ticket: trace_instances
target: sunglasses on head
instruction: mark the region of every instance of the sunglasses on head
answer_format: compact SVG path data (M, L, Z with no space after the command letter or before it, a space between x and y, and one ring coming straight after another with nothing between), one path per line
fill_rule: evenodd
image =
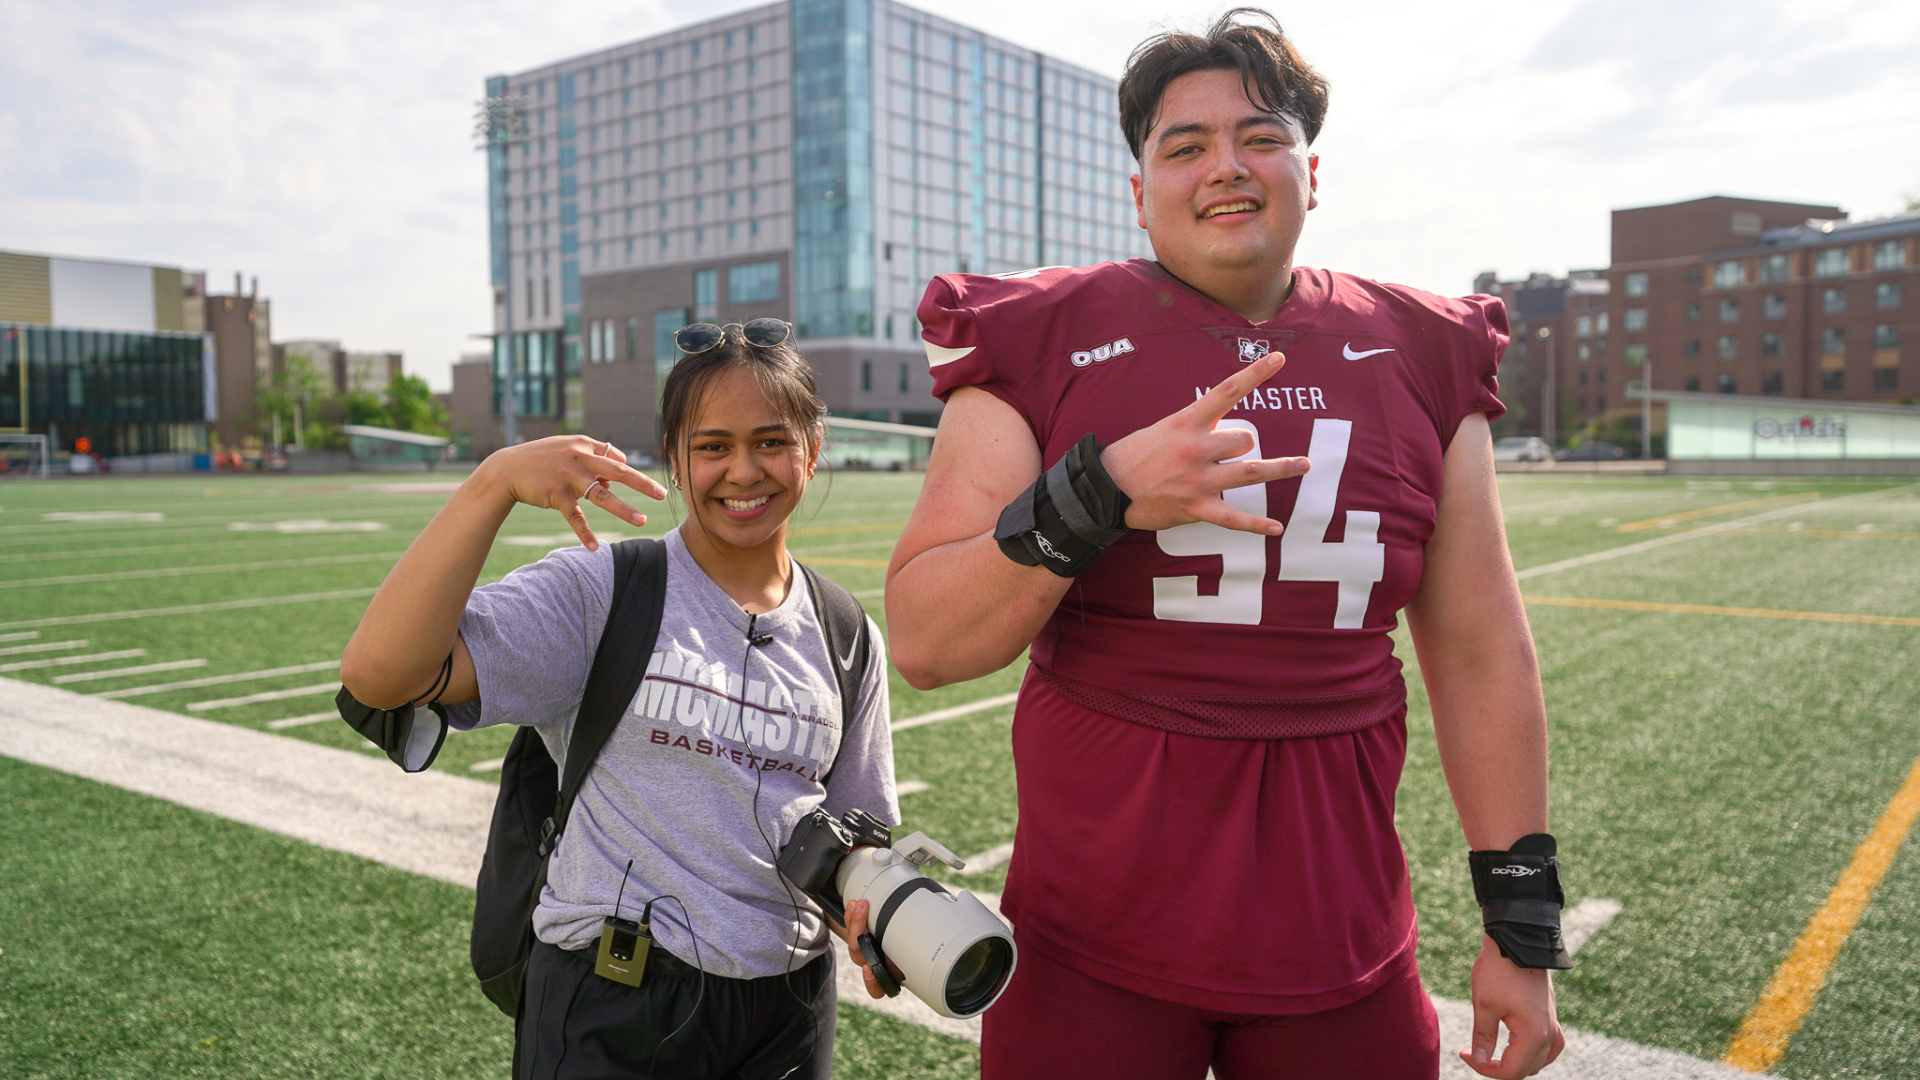
M696 323L685 326L674 332L674 342L681 353L691 356L701 354L720 345L729 331L738 331L747 344L762 348L770 348L786 342L793 332L791 326L783 320L772 318L758 318L743 324L729 324L722 326L710 323Z

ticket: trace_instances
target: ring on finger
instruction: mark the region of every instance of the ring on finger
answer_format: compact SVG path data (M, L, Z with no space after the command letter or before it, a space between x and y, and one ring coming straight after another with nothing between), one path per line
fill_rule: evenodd
M581 498L590 498L595 487L603 487L610 491L610 487L608 487L604 478L596 478L581 495Z

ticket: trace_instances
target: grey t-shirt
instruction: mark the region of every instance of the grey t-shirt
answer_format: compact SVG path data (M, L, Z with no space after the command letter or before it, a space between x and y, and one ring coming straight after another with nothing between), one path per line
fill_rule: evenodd
M839 688L805 577L797 573L784 603L753 621L754 633L772 636L769 644L747 647L749 616L699 569L676 530L666 536L669 553L665 613L655 645L640 691L586 776L554 856L533 922L539 939L570 950L597 943L604 917L613 913L628 858L634 861L619 910L635 920L648 899L671 894L684 903L699 941L698 962L709 972L739 979L779 974L819 956L828 942L818 907L782 879L773 861L801 817L819 805L837 816L856 806L892 824L899 821L889 728L889 703L883 640L869 619L871 656L851 723L843 732ZM563 548L472 594L459 629L477 668L480 700L450 708L451 726L535 725L558 762L564 753L609 610L614 582L611 548ZM670 901L654 905L650 923L657 943L688 963L696 962L685 915Z

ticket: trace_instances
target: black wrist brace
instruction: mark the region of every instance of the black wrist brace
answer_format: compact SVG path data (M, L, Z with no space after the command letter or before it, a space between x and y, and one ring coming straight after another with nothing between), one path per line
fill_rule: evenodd
M1469 859L1475 896L1482 909L1485 932L1497 945L1502 955L1521 968L1564 970L1573 966L1562 938L1560 920L1565 898L1561 888L1555 840L1550 834L1536 833L1517 840L1509 851L1471 851Z
M1088 570L1103 550L1126 534L1125 515L1132 500L1113 483L1100 461L1101 443L1090 432L1009 504L1000 516L994 535L1004 553L1019 565L1042 566L1060 577L1076 577Z

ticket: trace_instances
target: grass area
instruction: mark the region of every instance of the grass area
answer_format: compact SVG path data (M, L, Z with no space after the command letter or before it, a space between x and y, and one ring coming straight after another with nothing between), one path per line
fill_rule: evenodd
M1909 676L1920 628L1538 604L1529 608L1553 727L1555 828L1568 855L1569 900L1605 896L1625 906L1559 982L1562 1017L1570 1025L1716 1059L1920 753L1920 689ZM0 1073L9 1076L497 1075L505 1070L505 1025L472 988L464 963L469 893L97 785L0 759L0 825L10 839L0 862ZM112 691L335 658L387 567L445 500L445 492L398 484L223 476L211 479L100 479L0 486L0 634L38 632L0 647L85 640L73 649L0 654L0 664L143 648L143 657L5 672L37 683L105 669L204 659L192 669L64 683L76 692ZM1523 570L1780 509L1777 519L1524 580L1528 596L1920 618L1920 500L1909 486L1850 480L1733 480L1524 474L1500 482L1514 562ZM1920 860L1910 843L1895 863L1777 1072L1796 1079L1900 1075L1920 1054ZM1462 999L1478 935L1457 822L1437 763L1424 696L1403 631L1400 653L1409 666L1411 744L1398 813L1422 914L1422 970L1435 992ZM906 820L966 856L1011 840L1016 817L1007 733L1011 710L1003 707L897 735L899 777L929 786L902 799ZM844 474L815 489L793 532L796 553L864 598L881 625L884 564L919 488L912 474ZM974 1049L862 1009L844 1009L837 1058L841 1076L973 1074ZM489 581L572 540L557 514L516 509L483 573ZM181 712L211 700L330 682L324 671L140 694L128 700ZM1022 666L924 694L892 678L898 719L1015 690ZM192 712L249 728L329 709L329 692ZM461 775L504 752L509 732L454 734L435 767ZM95 621L89 615L320 594L343 596ZM348 749L361 743L342 723L287 727L280 734ZM1005 869L949 879L971 890L998 891ZM594 513L609 533L635 531Z

